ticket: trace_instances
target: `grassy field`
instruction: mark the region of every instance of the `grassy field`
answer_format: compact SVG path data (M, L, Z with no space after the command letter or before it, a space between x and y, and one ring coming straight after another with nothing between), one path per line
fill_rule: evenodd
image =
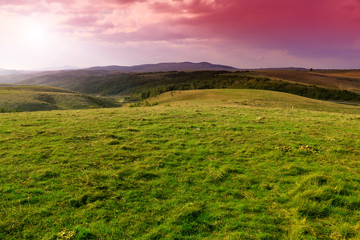
M360 70L333 70L311 71L306 71L302 70L298 71L294 70L257 70L252 72L252 74L260 76L268 77L272 79L284 80L292 82L314 85L321 87L340 89L347 90L355 92L360 93Z
M96 97L59 88L36 86L22 86L0 85L0 112L29 111L53 110L76 109L83 109L105 107L113 107L120 106L120 104L114 100Z
M347 77L351 78L360 79L360 70L325 70L321 71L315 71L317 72L326 75L334 76L339 77Z
M360 239L360 223L360 108L306 99L293 95L255 90L209 90L168 93L148 102L158 102L158 106L144 107L16 113L0 113L0 239Z

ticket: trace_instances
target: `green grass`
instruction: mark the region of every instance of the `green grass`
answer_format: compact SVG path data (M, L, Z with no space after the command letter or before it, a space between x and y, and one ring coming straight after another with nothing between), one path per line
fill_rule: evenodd
M197 99L170 102L169 96L159 96L167 100L152 107L13 113L0 114L0 239L352 239L359 239L360 221L360 138L360 108L327 103L313 102L313 106L305 99L269 92L233 90L214 90L197 94ZM241 99L251 104L226 103L227 95L229 99ZM330 109L337 106L339 112ZM297 103L293 109L288 105ZM204 95L202 102L199 95ZM209 94L214 96L211 101Z
M96 97L59 88L36 86L0 86L0 112L29 111L53 110L97 108L102 107L115 107L121 105L114 100Z

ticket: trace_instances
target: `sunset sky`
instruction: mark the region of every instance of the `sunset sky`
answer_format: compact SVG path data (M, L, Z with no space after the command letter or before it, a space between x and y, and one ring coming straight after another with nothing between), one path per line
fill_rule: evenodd
M360 68L360 0L141 0L0 0L0 68L15 69L37 69L67 66L84 67L99 65L133 65L147 63L191 61L195 62L206 61L214 63L231 65L240 68L278 67L349 68Z

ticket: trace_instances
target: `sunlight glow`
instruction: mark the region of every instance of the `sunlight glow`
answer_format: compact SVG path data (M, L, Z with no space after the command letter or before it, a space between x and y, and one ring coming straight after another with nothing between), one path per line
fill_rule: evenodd
M46 30L43 26L39 25L30 25L32 26L28 26L25 31L25 36L27 40L29 45L33 47L38 47L47 42L49 36Z

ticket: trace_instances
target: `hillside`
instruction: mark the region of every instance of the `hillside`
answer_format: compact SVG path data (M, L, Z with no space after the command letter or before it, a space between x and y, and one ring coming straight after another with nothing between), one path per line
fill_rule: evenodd
M295 96L276 92L253 90L205 90L201 92L194 91L167 93L156 98L160 105L149 107L143 107L19 113L4 113L0 115L0 239L240 239L359 239L360 191L360 123L359 108L305 99Z
M55 110L72 109L98 108L101 107L114 107L121 105L114 100L96 97L63 89L48 87L26 86L20 86L0 85L0 112L25 111Z
M320 71L321 70L315 72L317 72L326 75L341 77L346 77L360 79L360 70L326 70Z
M312 98L328 100L353 101L360 101L360 96L354 93L337 89L326 88L322 88L312 85L307 85L266 77L256 76L257 72L241 71L243 72L215 71L168 72L152 73L126 73L99 71L72 71L70 72L62 72L55 75L43 76L23 81L22 84L31 85L43 85L64 88L85 93L98 95L111 96L117 95L144 98L152 97L164 92L176 90L208 89L221 88L227 88L240 89L242 88L272 90L290 93Z
M334 70L312 71L305 71L301 70L297 71L291 70L257 70L252 72L254 75L273 78L274 79L279 79L299 83L309 84L312 85L316 85L320 87L324 87L351 91L355 92L360 93L360 70Z
M343 113L360 113L360 106L356 106L346 105L329 102L307 98L291 94L271 91L246 89L214 89L212 90L201 90L179 91L168 92L146 100L150 104L154 104L170 106L208 106L239 107L258 107L286 109L303 109L313 111L317 111Z
M29 72L4 70L2 75L0 72L0 83L18 83L28 85L41 85L59 87L85 92L89 91L96 92L92 89L87 89L82 85L88 85L101 88L105 93L110 92L117 92L114 94L122 94L125 92L132 92L132 89L119 89L115 91L112 89L106 89L100 84L111 85L110 81L115 81L115 84L124 77L128 80L132 80L137 73L144 76L151 76L147 81L152 81L157 74L168 72L211 71L229 71L234 73L237 69L230 66L213 64L205 62L197 63L185 62L179 63L170 63L148 64L129 66L101 66L84 69L74 70L51 71ZM297 68L288 68L284 69L262 69L246 71L249 77L262 77L269 78L273 80L279 80L310 85L315 85L318 87L350 91L360 93L360 70L319 70L309 71L305 69ZM96 94L100 94L99 90Z

